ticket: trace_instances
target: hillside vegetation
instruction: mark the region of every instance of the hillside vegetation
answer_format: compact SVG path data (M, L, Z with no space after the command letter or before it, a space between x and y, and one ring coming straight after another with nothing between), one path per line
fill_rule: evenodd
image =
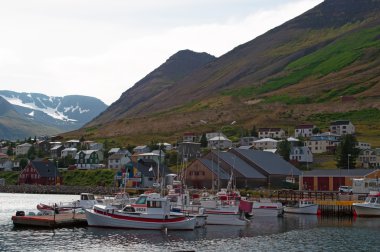
M367 141L374 147L380 147L380 120L375 119L379 118L380 102L380 25L380 1L364 0L326 0L318 6L274 29L232 50L219 58L187 51L173 55L169 60L148 75L125 93L103 113L80 130L64 136L97 140L107 139L120 146L144 144L154 141L178 142L184 132L204 132L217 131L231 122L236 121L234 137L242 136L253 127L282 127L291 134L295 126L302 123L313 123L323 131L327 131L329 122L333 120L344 119L351 120L357 128L358 141ZM184 71L183 63L189 61L193 62L191 71Z

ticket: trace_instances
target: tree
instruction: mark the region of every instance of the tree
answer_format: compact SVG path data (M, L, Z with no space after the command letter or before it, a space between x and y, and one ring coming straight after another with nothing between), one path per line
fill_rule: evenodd
M36 155L36 150L34 146L32 145L29 149L27 155L28 159L33 160L35 159Z
M23 169L27 166L28 162L28 160L24 158L22 158L19 163L21 169Z
M5 153L9 156L13 156L14 152L13 154L13 149L11 145L9 145L7 151L7 153Z
M290 159L291 143L286 139L284 140L279 142L278 147L279 155L283 157L284 160L289 161Z
M201 147L203 147L203 148L207 147L208 143L207 138L205 133L203 133L200 140Z
M351 168L355 168L356 164L356 160L358 156L360 151L359 149L355 147L357 143L356 137L353 135L349 134L342 136L342 139L337 148L336 155L336 164L337 168L346 169Z
M256 126L254 125L250 133L252 134L249 134L253 137L258 137L258 133L256 129Z

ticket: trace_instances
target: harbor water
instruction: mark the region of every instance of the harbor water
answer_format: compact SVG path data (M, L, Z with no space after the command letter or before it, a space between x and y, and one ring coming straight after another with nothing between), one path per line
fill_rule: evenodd
M113 229L89 227L49 229L25 228L15 228L10 217L20 210L27 212L32 211L37 212L36 207L37 203L66 202L80 199L78 195L21 194L0 193L0 251L146 251L280 251L380 251L380 218L339 218L297 215L286 215L282 217L268 217L254 218L249 226L244 227L236 226L209 226L191 231L157 231Z

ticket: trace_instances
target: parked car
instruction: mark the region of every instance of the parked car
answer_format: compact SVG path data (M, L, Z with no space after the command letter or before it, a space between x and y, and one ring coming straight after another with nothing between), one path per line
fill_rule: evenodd
M353 192L352 187L348 186L340 186L339 188L339 192L342 193L347 193L352 194Z

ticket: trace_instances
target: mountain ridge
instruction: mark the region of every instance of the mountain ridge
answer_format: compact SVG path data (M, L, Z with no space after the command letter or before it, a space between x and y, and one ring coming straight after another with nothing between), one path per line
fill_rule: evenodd
M301 15L244 44L240 45L223 55L194 70L166 88L162 88L156 95L147 97L141 90L132 94L136 102L129 107L121 105L130 97L123 95L115 102L112 110L107 110L85 126L92 127L91 136L115 137L119 136L152 138L156 135L173 138L188 130L202 131L206 128L198 123L201 119L209 122L207 127L214 130L229 121L239 121L241 126L275 124L279 126L293 125L300 122L309 122L313 115L317 113L343 112L371 108L379 109L380 83L378 72L380 72L380 21L380 0L327 0ZM341 103L342 96L350 96L354 99L349 103ZM151 87L151 83L143 81L138 84ZM135 90L137 84L123 94L131 94L131 90ZM85 134L83 129L73 134Z

